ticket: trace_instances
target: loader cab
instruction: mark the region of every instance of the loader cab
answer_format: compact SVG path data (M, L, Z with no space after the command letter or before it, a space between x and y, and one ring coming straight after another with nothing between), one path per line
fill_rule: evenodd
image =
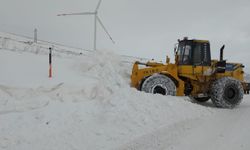
M189 40L186 38L182 39L184 40L179 40L179 41L176 53L177 57L177 64L181 66L181 65L198 66L209 66L211 65L211 61L210 46L209 41L195 40Z

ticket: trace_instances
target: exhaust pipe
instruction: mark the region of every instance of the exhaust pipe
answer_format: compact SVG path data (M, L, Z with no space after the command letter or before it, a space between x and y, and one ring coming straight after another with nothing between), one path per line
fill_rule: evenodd
M226 45L223 45L220 50L220 61L223 61L223 54L225 46Z
M223 54L225 46L226 45L223 45L220 50L220 59L218 63L217 61L216 68L216 72L219 73L225 73L226 67L226 62L227 61L223 60Z

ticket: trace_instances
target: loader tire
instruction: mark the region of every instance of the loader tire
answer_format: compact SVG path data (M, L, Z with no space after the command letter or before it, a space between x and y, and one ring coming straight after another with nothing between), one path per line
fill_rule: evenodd
M217 80L212 84L211 91L211 99L214 104L216 107L225 108L233 108L240 104L243 98L244 91L242 86L241 82L233 78L229 77L224 77L222 78Z
M205 102L209 101L210 99L210 97L190 97L191 100L202 103Z
M173 82L171 78L170 78L165 75L159 74L155 74L145 79L141 86L141 91L143 91L147 93L157 94L166 95L170 95L175 96L176 94L176 86L174 82Z

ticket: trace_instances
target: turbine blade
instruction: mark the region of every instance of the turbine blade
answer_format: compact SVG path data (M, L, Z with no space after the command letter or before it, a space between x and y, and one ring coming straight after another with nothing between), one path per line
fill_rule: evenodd
M115 42L111 36L108 31L105 27L104 25L98 16L96 16L98 21L106 33L109 37L113 44L115 44Z
M63 14L59 14L56 16L64 16L77 15L94 15L97 13L93 12L82 12L78 13L73 13Z
M98 0L100 1L98 3L95 11L97 12L101 4L102 0Z

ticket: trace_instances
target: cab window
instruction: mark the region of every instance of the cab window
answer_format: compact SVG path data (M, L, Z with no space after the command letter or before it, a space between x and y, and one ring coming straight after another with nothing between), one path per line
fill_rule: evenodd
M177 52L178 58L178 63L181 65L190 65L191 63L191 48L192 48L190 43L188 42L182 42L184 43L180 43L178 47L178 54Z

